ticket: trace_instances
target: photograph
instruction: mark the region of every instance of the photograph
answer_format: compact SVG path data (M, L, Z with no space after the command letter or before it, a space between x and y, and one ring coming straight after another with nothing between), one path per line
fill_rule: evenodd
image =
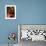
M16 19L16 5L6 5L5 8L5 19Z

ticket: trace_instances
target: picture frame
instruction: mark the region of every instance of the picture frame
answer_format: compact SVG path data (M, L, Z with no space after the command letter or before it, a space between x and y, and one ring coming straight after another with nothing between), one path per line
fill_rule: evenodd
M5 5L5 19L16 19L16 5Z

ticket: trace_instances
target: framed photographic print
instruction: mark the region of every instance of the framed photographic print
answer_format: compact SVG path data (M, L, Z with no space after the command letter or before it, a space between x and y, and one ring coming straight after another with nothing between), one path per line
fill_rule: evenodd
M6 5L5 8L5 19L16 19L16 5Z

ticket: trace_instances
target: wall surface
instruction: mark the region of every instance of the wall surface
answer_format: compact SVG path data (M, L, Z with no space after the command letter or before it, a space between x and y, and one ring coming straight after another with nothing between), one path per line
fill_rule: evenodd
M16 32L17 35L18 30L17 29L17 25L20 24L46 24L46 0L0 0L0 44L4 44L8 43L8 39L7 38L9 33L12 32ZM5 5L7 5L8 4L16 4L16 20L5 20ZM16 38L16 42L17 44L17 40Z
M8 4L15 5L16 4L16 0L12 1L14 0L0 0L0 44L7 44L9 42L8 37L9 33L11 32L15 32L17 36L17 20L6 20L5 17L5 5L10 5ZM17 40L17 39L17 37L15 43L19 42Z
M19 24L46 24L46 0L16 0L17 12L17 17L18 19L17 20Z

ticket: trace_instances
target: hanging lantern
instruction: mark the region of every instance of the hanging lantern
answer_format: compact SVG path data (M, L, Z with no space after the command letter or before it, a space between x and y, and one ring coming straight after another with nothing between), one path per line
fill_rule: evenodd
M10 35L8 37L9 40L15 40L16 36L16 34L14 33L10 33Z
M16 38L16 34L13 32L14 33L10 33L8 37L9 40L13 42L14 42ZM10 46L10 43L8 41L8 46ZM12 43L11 43L12 45L14 44Z

